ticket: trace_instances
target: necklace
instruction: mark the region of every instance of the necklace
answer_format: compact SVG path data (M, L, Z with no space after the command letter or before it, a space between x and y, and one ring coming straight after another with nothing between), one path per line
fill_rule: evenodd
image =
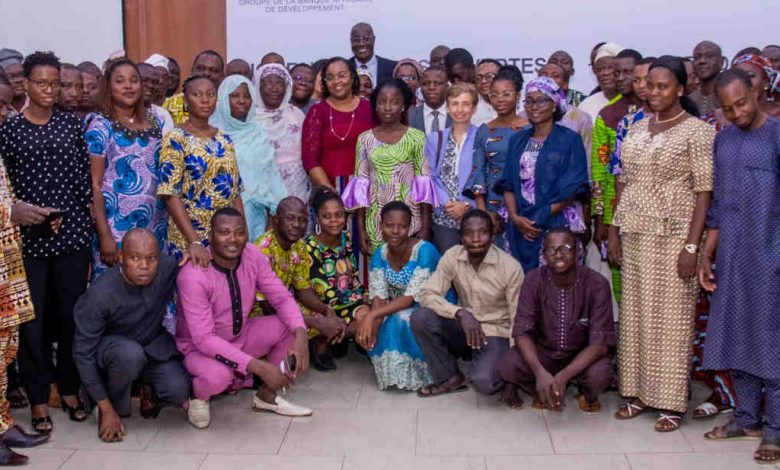
M342 142L346 140L350 133L354 122L355 115L355 111L357 107L351 112L350 123L346 133L343 137L337 134L333 126L333 107L329 105L329 116L330 130L334 136Z
M668 119L663 120L659 120L658 118L658 114L655 115L655 118L656 124L663 124L674 121L675 120L684 115L687 112L684 110L680 112L680 113L673 117Z

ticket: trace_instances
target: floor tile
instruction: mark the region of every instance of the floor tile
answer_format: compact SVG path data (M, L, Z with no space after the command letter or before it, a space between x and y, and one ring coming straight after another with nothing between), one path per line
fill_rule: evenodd
M28 464L24 466L25 470L57 470L77 451L69 449L56 449L45 446L27 449L14 449L17 452L30 458Z
M413 410L317 410L312 417L293 420L281 449L280 455L318 455L323 456L346 455L357 450L369 450L377 455L390 454L405 456L414 456L414 441L417 412Z
M461 392L435 397L421 398L414 392L394 389L388 390L379 390L374 380L372 379L364 383L356 408L363 409L466 409L476 409L476 393L471 389Z
M669 470L745 470L772 469L772 466L759 465L752 460L752 453L703 454L631 454L627 456L633 470L654 470L658 469Z
M343 462L343 457L282 456L209 454L206 458L199 470L223 470L227 469L234 470L341 470Z
M197 470L206 454L192 453L180 453L166 452L162 453L148 452L79 450L60 468L64 470L81 470L85 469L94 470L134 470L146 468L157 470Z
M162 452L205 452L260 454L276 454L283 439L291 419L269 413L256 413L251 410L251 401L252 391L246 390L234 396L219 397L211 401L211 426L206 429L197 429L189 424L183 412L162 414L157 419L159 430L146 450Z
M581 455L528 456L487 456L487 470L511 470L522 469L545 470L631 470L625 455L602 455L585 454Z
M649 452L693 452L692 447L680 432L660 433L654 431L656 413L649 412L630 420L617 420L614 416L618 400L617 394L613 392L600 397L604 409L597 415L586 415L579 410L571 394L567 398L567 406L563 412L543 412L545 417L556 454L615 454Z
M384 456L365 453L355 455L350 455L346 457L344 464L343 470L396 470L400 469L407 470L485 470L484 457L412 457Z
M342 360L337 360L338 369L331 372L322 372L311 369L308 373L297 380L291 391L290 397L294 397L295 402L312 408L316 410L331 409L355 408L363 385L371 371L366 359L361 357L355 358L349 357Z
M759 440L735 441L726 442L722 441L709 441L702 436L714 427L720 425L724 424L733 418L733 413L706 420L694 420L688 415L680 428L680 431L691 446L694 452L715 453L752 453L756 448L760 442Z
M417 456L453 456L476 455L517 454L551 454L552 450L544 421L540 413L527 410L516 412L507 409L495 410L456 410L420 410L417 437Z

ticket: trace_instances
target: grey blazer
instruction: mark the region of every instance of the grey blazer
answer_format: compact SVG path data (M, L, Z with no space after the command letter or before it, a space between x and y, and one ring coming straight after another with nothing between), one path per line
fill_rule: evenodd
M408 112L409 116L409 121L408 126L420 130L424 133L426 132L425 126L424 115L424 106L425 105L421 104L414 107L410 108ZM445 122L441 124L440 130L444 130L446 128L451 126L452 124L451 118L445 110L446 118Z

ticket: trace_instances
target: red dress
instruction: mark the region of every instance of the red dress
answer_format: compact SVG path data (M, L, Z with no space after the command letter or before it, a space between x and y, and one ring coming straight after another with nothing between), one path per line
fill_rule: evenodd
M353 112L342 112L335 109L324 100L313 105L308 112L303 125L302 138L302 160L304 168L308 172L318 166L323 168L331 183L343 189L343 179L354 174L356 157L356 145L358 137L361 133L374 127L373 111L368 100L361 98L359 103Z

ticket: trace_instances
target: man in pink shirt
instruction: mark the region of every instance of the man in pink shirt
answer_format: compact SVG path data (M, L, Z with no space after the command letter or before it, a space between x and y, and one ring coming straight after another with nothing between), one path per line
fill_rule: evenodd
M296 376L306 371L309 363L307 330L300 310L292 295L273 272L267 259L254 245L247 244L248 232L243 215L233 208L223 208L212 217L209 245L211 263L205 270L190 262L182 269L177 278L178 295L176 335L177 347L184 356L184 365L193 378L193 398L189 400L188 418L196 428L206 428L210 423L209 398L224 391L250 387L256 375L264 383L253 397L252 410L268 411L287 416L307 416L313 414L311 409L290 403L277 394L280 389L284 392ZM256 292L262 292L278 314L249 319Z

